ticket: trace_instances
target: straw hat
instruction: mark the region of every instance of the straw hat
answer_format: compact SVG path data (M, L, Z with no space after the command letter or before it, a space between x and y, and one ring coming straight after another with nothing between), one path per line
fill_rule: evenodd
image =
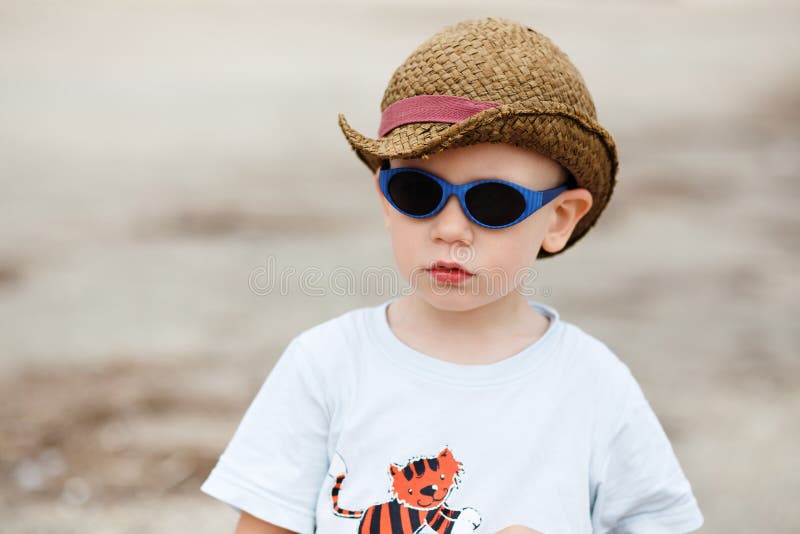
M594 103L579 72L566 55L541 33L508 19L484 18L477 20L467 20L444 28L419 46L394 73L385 91L381 104L382 116L378 139L364 136L349 125L342 114L338 116L339 124L351 147L374 174L384 159L416 159L447 149L483 142L504 142L532 149L557 161L571 173L579 186L589 190L593 198L593 206L578 223L563 251L580 239L594 224L610 198L615 182L618 160L615 144L609 133L598 124ZM562 251L551 253L541 248L539 257L552 256Z

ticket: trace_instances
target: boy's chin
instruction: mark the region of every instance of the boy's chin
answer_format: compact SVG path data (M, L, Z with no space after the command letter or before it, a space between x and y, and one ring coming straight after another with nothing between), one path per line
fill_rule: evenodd
M425 301L428 305L441 311L462 312L468 311L483 307L496 301L504 297L496 295L487 295L472 292L469 288L461 288L453 286L449 288L424 288L424 290L418 289L412 298L417 298Z

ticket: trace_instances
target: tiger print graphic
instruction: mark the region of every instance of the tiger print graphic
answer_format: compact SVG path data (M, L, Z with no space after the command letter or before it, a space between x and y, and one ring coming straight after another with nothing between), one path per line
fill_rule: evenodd
M421 457L413 458L403 466L392 463L388 466L391 479L390 500L370 506L365 510L349 510L338 507L339 496L346 473L343 463L333 486L331 494L334 513L341 517L360 519L358 534L429 534L435 532L439 534L470 534L480 525L481 517L472 507L458 510L447 507L445 500L460 483L460 476L463 471L461 462L457 462L446 446L438 455L431 457Z

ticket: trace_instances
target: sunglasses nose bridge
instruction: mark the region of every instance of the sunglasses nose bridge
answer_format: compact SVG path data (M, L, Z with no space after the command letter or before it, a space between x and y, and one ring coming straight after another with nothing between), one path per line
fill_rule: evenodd
M455 197L456 201L460 203L460 199L456 191L451 189L452 190L446 191L443 193L442 206L442 210L447 204L451 198Z
M440 219L443 218L449 219L449 215L442 213L446 211L451 201L455 203L454 209L458 210L460 213L459 217L461 217L468 222L472 220L463 201L463 197L454 189L451 189L444 193L440 206L436 211L435 215L437 215Z
M464 195L465 191L463 188L456 185L445 182L442 188L442 194L443 198L441 201L441 205L438 211L442 211L450 201L454 196L456 203L460 205L460 209L467 215L467 209Z

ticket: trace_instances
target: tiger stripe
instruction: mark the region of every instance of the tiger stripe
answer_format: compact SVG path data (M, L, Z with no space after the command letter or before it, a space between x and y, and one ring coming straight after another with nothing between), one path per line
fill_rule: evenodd
M392 528L393 528L391 516L391 507L389 503L383 503L381 506L382 510L381 515L380 532L393 532Z
M369 534L371 531L372 516L373 516L376 507L371 507L367 509L366 515L363 518L360 525L359 530L359 534Z
M460 512L442 507L430 510L422 510L409 508L394 500L372 506L365 511L358 529L358 534L411 534L417 531L424 521L432 529L441 534L451 534L455 519L451 515L457 516Z
M401 505L395 500L393 500L388 503L390 521L391 525L391 532L403 533L403 527L401 517Z
M430 524L431 528L439 532L443 522L445 521L446 517L442 514L440 513L433 522L434 523Z
M342 517L357 518L361 517L364 511L357 511L340 508L338 505L339 493L343 482L345 478L345 474L342 474L337 477L334 485L331 491L331 494L334 513Z
M418 519L417 522L417 527L412 526L414 522L412 518L412 514L411 510L405 507L400 508L398 502L398 506L400 510L401 524L401 532L405 533L408 532L415 532L418 525Z
M425 519L429 525L430 525L436 516L438 511L438 508L433 508L435 509L430 509L426 515Z
M412 528L412 532L416 532L417 529L421 526L421 522L420 518L421 514L419 510L415 510L407 509L409 517L411 522Z
M383 504L375 506L373 511L372 518L369 524L369 533L380 533L381 523L381 519L383 508Z

